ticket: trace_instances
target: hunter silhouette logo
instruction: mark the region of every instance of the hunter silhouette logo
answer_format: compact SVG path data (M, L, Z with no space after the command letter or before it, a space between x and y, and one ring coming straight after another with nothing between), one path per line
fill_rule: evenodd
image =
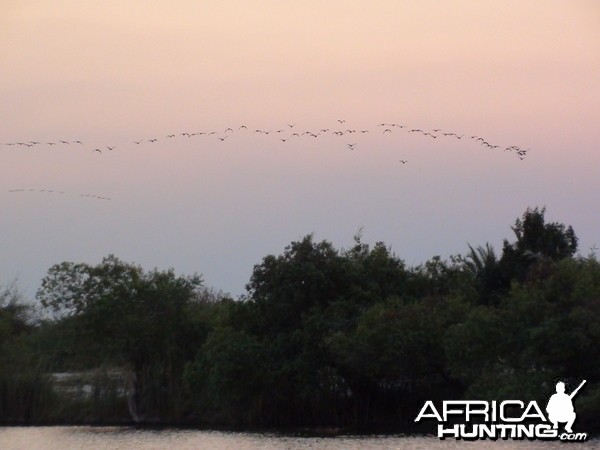
M553 423L553 429L558 429L558 422L566 422L565 431L572 434L572 427L576 417L576 415L572 401L573 398L583 386L587 382L584 379L579 386L569 395L565 393L565 383L561 381L556 384L556 393L550 397L546 410L547 411L549 420Z
M468 440L485 439L512 439L516 440L529 439L572 441L584 441L588 438L587 433L574 433L572 428L577 416L573 403L573 399L585 384L585 379L570 394L566 393L565 383L561 381L555 385L556 393L551 395L547 404L545 415L535 399L527 402L513 399L501 401L469 400L446 400L436 407L433 401L427 400L417 415L415 423L428 418L437 421L437 436L441 439L451 438ZM564 424L564 432L559 432L559 424Z

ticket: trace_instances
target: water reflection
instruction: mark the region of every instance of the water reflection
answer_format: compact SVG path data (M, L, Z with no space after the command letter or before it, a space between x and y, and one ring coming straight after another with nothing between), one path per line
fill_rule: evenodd
M170 429L153 430L124 427L68 427L10 427L0 428L0 448L12 450L74 450L78 449L141 450L213 449L217 450L286 449L329 449L333 450L384 449L455 449L459 448L496 449L533 449L564 448L564 444L557 442L519 441L487 441L469 442L450 440L441 441L434 437L412 436L361 436L309 437L262 433L242 433L217 431ZM600 440L593 440L582 444L570 444L569 449L600 448Z

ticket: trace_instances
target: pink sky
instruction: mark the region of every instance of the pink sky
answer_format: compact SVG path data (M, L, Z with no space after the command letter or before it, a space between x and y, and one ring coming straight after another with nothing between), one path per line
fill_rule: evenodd
M269 253L279 253L291 241L309 233L342 247L351 245L353 234L362 226L366 242L382 240L411 265L437 254L446 256L489 241L499 252L502 239L511 236L510 226L527 206L547 206L547 219L573 224L583 253L600 241L596 195L600 188L600 6L594 1L261 1L88 2L39 0L26 2L8 1L0 5L0 142L82 140L84 145L0 146L3 175L0 180L0 284L16 278L31 296L49 265L65 260L97 263L108 252L146 267L173 267L180 273L202 272L208 284L240 295L254 265ZM379 122L397 122L420 128L484 136L489 142L532 149L522 162L508 152L487 150L473 140L435 139L399 131L382 135ZM278 130L293 122L301 131L340 127L339 118L350 128L370 130L365 136L322 136L283 143L277 137L252 133L255 128ZM236 131L223 143L214 137L184 138L179 133L215 130L222 136L229 125ZM93 200L80 194L108 195L110 201ZM158 138L157 143L133 144L133 140ZM66 194L50 194L41 189L63 190ZM244 123L252 130L245 134L238 127ZM9 193L23 187L35 192ZM352 152L346 144L357 142Z

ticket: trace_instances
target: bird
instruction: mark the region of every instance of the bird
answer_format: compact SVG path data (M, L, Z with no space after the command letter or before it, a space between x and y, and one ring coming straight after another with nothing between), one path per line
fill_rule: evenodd
M405 160L399 160L399 162L403 163L401 164L405 164L409 161Z
M97 148L93 150L95 151L93 152L97 152L101 153L103 152L99 149Z
M116 147L114 146L110 147L112 146L107 146L107 148L110 152L111 151Z

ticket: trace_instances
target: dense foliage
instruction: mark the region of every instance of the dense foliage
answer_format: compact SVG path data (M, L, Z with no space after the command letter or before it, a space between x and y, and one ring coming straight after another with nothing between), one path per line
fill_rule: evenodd
M595 256L576 256L577 239L571 227L545 221L543 209L528 209L512 228L516 241L505 240L500 257L488 243L447 261L434 257L418 267L408 267L381 242L369 247L358 234L351 249L339 250L327 241L316 242L311 234L291 244L279 255L268 255L254 267L245 296L236 301L204 287L199 276L178 276L172 271L148 271L110 255L96 266L66 262L51 267L36 296L45 310L45 319L37 318L12 286L0 294L0 419L4 422L49 422L54 421L109 422L125 421L283 427L289 426L409 429L423 401L462 398L547 400L558 379L574 384L585 378L589 383L576 399L580 420L590 429L600 430L600 320L600 264ZM56 373L79 374L79 391L58 381Z

